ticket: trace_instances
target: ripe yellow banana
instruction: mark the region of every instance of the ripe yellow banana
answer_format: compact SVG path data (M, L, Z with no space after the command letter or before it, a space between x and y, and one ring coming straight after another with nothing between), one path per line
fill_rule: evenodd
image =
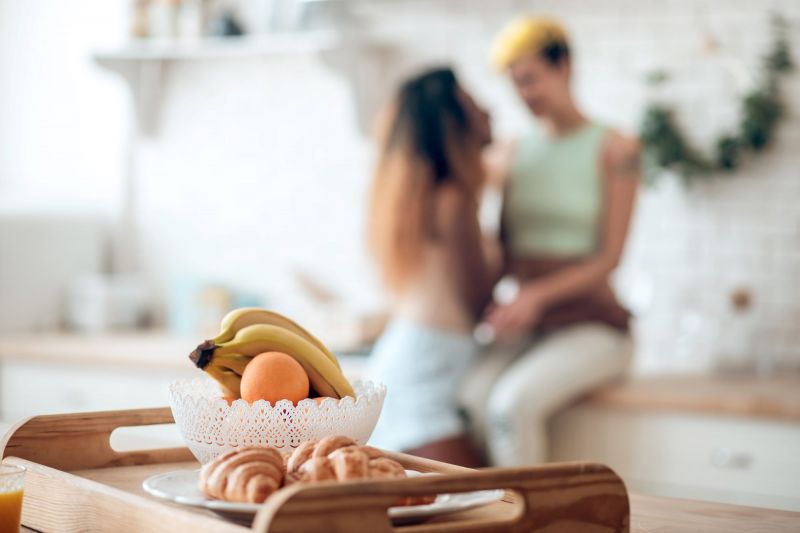
M240 330L249 326L259 324L272 325L282 327L306 339L322 351L339 369L340 367L338 360L321 341L298 324L284 315L264 309L255 307L245 307L232 310L222 319L220 333L212 341L218 345L231 341Z
M213 358L214 366L221 367L232 371L241 377L243 375L245 367L250 363L254 357L235 353L228 353L224 354L215 354Z
M293 357L301 364L308 374L310 382L316 391L324 396L331 395L336 398L347 396L355 396L351 386L337 366L317 347L301 336L287 329L278 326L262 324L255 324L239 330L232 340L218 346L215 351L215 356L236 353L251 357L267 351L278 351L286 353Z
M246 365L252 358L261 353L271 351L279 351L290 355L300 363L308 374L311 385L320 395L338 398L349 396L356 397L353 389L341 371L319 348L303 337L285 328L273 325L255 324L240 329L231 340L218 345L211 341L206 341L197 347L190 355L191 360L200 368L205 370L223 385L240 397L239 387L232 384L233 379L228 373L223 374L227 381L221 381L214 375L223 372L228 372L237 376L239 381ZM213 369L215 373L209 372L209 368Z
M241 397L240 390L241 376L229 369L224 367L213 365L207 365L204 369L207 373L219 383L223 396L237 399Z

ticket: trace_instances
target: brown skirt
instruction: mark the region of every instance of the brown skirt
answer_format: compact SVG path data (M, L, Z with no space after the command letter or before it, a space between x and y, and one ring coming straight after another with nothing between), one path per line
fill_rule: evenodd
M537 330L544 333L570 325L585 322L596 322L606 324L623 332L629 331L630 312L621 305L611 294L611 298L597 298L593 295L584 296L560 304L546 311L539 323Z
M619 303L610 285L606 284L591 292L561 303L546 310L537 327L537 332L545 333L573 324L585 322L596 322L605 324L624 332L628 332L631 313ZM577 260L546 259L513 261L509 272L519 279L521 283L543 277L565 267L576 264Z

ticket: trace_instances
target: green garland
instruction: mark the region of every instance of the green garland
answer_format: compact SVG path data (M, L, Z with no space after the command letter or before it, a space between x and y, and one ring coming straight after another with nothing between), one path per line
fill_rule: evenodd
M707 176L720 171L732 171L738 168L745 151L759 152L770 144L777 124L784 114L779 92L780 77L794 68L787 37L787 23L781 16L774 16L772 22L776 37L771 51L763 60L763 74L759 86L742 100L741 122L738 131L718 138L713 157L707 157L691 146L675 123L672 110L654 103L645 110L640 132L640 137L644 147L645 163L645 172L648 182L653 183L664 169L676 170L686 181ZM664 72L657 72L648 76L648 83L653 84L663 83L668 77Z

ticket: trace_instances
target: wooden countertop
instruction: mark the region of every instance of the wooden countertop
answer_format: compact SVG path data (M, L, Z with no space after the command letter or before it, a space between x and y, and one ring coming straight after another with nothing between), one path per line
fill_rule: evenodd
M154 369L185 370L192 367L188 360L188 355L198 342L196 338L183 338L157 331L147 332L114 333L90 335L66 333L30 334L20 335L0 335L0 364L3 360L78 365L105 365ZM357 355L338 355L342 365L350 378L357 378L363 371L364 357ZM332 349L338 354L334 346Z
M764 532L797 532L800 528L800 513L707 502L637 495L633 494L630 498L631 512L631 531L635 533L679 533L700 532L707 533Z
M588 405L630 410L664 411L758 418L792 421L800 421L800 374L785 373L768 377L711 375L661 376L631 378L627 382L611 384L593 393L587 400Z
M0 360L23 360L30 362L81 364L98 364L157 368L186 369L188 353L197 345L196 339L189 339L172 336L162 332L148 332L146 333L123 333L87 335L60 333L13 335L0 336Z
M586 400L589 405L620 409L679 412L794 421L800 421L800 373L763 377L751 376L687 375L636 377L622 383L611 384L595 392ZM121 333L96 335L54 334L0 335L0 360L22 360L30 362L109 365L186 370L187 356L198 340L171 336L163 332ZM349 374L359 375L364 363L363 357L345 357L341 359Z
M704 502L636 495L630 495L631 511L631 533L729 533L761 531L766 532L797 532L800 528L800 513ZM35 531L24 527L20 531L27 533Z

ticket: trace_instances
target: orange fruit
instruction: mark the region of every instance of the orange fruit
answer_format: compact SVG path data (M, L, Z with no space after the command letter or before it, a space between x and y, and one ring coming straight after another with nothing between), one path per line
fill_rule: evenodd
M256 356L245 368L242 377L240 389L242 398L249 403L264 399L274 405L277 401L286 399L296 403L309 396L309 378L302 366L293 357L281 352L266 352Z

